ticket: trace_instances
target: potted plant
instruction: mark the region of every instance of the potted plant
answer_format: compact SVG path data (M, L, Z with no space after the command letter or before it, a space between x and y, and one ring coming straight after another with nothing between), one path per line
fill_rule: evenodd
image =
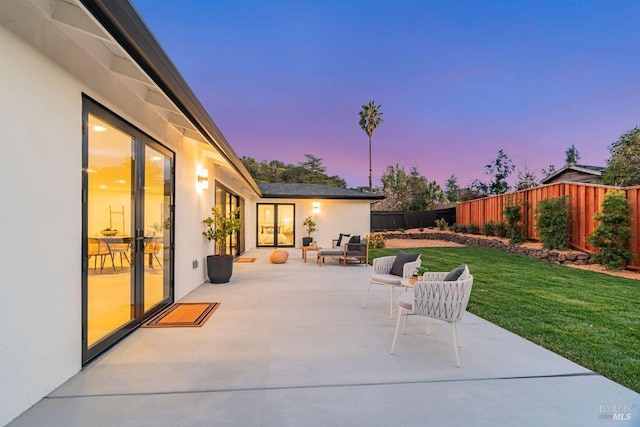
M218 207L211 208L211 215L204 219L205 231L201 234L209 241L213 241L217 247L216 254L207 256L207 273L211 283L227 283L232 275L233 263L233 254L226 255L226 245L227 239L241 228L241 222L239 218L239 209L234 210L225 216Z
M312 236L311 238L311 233L317 231L316 225L317 225L315 221L313 220L312 216L308 216L310 217L305 218L303 222L303 226L304 226L308 234L308 237L303 237L303 246L310 246L310 245L313 240Z

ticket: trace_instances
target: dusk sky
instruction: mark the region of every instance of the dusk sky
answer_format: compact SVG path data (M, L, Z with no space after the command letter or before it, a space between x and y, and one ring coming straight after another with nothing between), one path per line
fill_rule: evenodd
M328 174L344 177L349 187L368 186L368 139L357 123L362 104L372 100L381 105L384 121L373 134L373 185L381 186L379 177L388 164L417 168L422 175L443 185L446 179L454 173L463 187L476 178L488 182L483 168L503 148L521 171L526 163L541 179L540 170L554 163L558 169L564 164L566 150L573 142L581 155L581 164L604 166L609 154L607 147L623 133L640 124L640 1L267 1L196 1L132 0L138 11L237 153L261 160L276 160L298 164L307 152L323 159Z

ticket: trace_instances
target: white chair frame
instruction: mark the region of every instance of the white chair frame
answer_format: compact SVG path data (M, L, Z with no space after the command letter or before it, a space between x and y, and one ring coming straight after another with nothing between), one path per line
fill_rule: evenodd
M404 285L399 284L392 284L376 280L374 276L384 274L389 274L396 258L396 256L386 256L373 259L373 270L369 285L366 292L362 307L365 307L369 293L372 284L377 285L381 285L390 287L390 319L393 319L393 314L395 301L394 292L395 287L404 287ZM421 266L420 254L416 261L405 263L403 267L403 275L401 280L408 280Z
M416 282L413 287L413 302L411 311L399 306L399 314L390 352L393 355L403 313L404 315L403 335L405 331L408 315L413 314L426 317L427 327L427 335L430 335L429 324L429 318L443 320L451 325L452 335L457 367L461 366L457 347L463 347L457 325L464 315L469 299L473 283L473 276L471 275L462 280L454 281L443 281L447 272L425 273L421 281Z

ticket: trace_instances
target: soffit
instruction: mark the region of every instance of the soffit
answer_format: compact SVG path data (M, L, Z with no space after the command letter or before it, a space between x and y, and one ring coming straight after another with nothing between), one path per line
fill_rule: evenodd
M182 135L205 144L205 150L210 153L212 145L216 151L208 156L216 165L240 174L247 180L243 185L255 191L257 187L246 171L238 170L238 165L229 159L238 157L228 149L213 144L185 114L161 88L104 28L80 1L68 0L0 0L0 23L40 49L47 53L47 43L51 43L47 33L53 28L81 49L94 60L85 66L98 66L106 70L126 87L129 92L149 106L157 115L170 124ZM56 62L82 61L82 58L63 58L55 57Z
M99 64L111 73L129 88L130 92L150 106L158 114L184 135L187 130L191 131L189 137L203 142L207 141L180 111L180 110L129 56L115 40L102 27L82 5L73 1L62 0L52 1L32 0L33 4L40 10L42 17L49 20L61 31L77 44Z

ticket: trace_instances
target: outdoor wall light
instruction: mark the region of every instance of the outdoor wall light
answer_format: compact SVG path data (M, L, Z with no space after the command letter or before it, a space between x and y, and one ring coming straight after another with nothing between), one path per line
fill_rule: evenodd
M208 170L203 168L198 168L196 174L197 178L196 187L199 190L208 189Z
M319 213L320 211L320 203L318 202L314 202L312 205L313 209L313 213Z

